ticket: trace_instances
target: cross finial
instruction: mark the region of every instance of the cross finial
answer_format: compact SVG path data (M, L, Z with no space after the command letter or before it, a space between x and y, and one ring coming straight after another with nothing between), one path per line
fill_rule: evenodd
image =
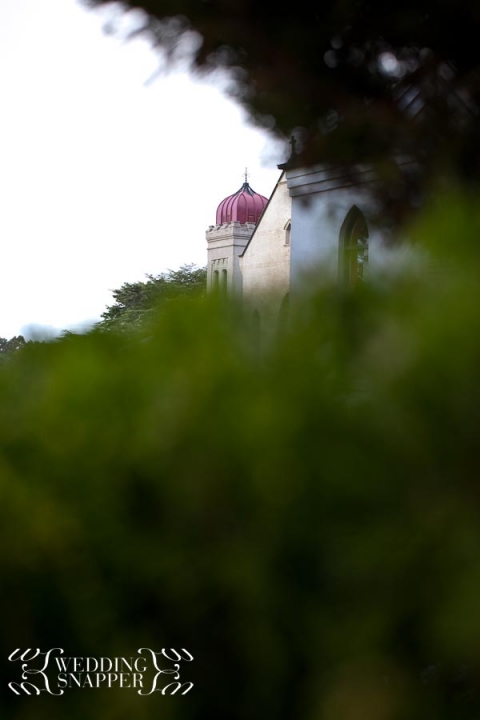
M296 153L296 139L293 134L290 139L289 144L290 144L292 149L291 152L291 154L293 157Z
M246 166L244 174L245 181L244 179L245 184L246 183L248 183L248 169Z

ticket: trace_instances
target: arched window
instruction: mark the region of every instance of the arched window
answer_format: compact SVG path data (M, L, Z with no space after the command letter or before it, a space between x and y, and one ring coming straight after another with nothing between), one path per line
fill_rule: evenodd
M354 205L348 213L344 221L340 230L339 241L339 258L338 256L339 278L345 285L352 287L363 280L365 276L366 266L368 262L368 239L369 235L367 223L365 217L358 207Z
M213 273L213 289L214 291L218 291L219 287L219 271L217 270L216 269Z
M291 222L289 219L288 221L284 227L285 233L285 245L290 245L291 227Z
M227 269L223 269L222 272L222 291L225 295L227 291Z

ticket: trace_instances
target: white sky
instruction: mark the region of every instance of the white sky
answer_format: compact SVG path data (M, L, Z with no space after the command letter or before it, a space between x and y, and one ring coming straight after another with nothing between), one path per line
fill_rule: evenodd
M158 66L158 58L145 41L124 42L103 32L105 13L88 11L75 0L0 0L0 336L7 338L38 326L55 329L72 328L85 321L97 319L112 299L111 291L127 281L143 280L146 273L155 274L188 262L206 264L205 229L214 222L217 203L242 186L244 166L248 166L253 189L268 197L279 175L276 163L282 160L280 148L267 147L268 136L246 125L242 111L211 84L196 83L185 74L171 74L146 84Z

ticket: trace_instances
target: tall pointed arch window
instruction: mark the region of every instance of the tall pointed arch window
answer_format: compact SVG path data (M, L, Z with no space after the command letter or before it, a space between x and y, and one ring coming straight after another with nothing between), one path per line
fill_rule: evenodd
M340 230L339 241L339 259L338 257L339 277L341 282L350 287L354 287L357 283L362 282L366 276L366 269L368 261L368 239L369 235L367 223L364 215L355 204L349 211L344 221Z

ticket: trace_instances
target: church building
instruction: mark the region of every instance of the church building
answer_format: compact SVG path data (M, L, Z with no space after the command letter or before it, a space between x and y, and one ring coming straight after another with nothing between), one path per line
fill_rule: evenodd
M257 308L267 304L279 310L285 299L295 293L309 275L321 273L325 277L335 277L340 282L352 285L363 281L372 270L383 263L385 254L380 235L374 231L372 220L375 209L371 195L366 191L374 179L368 169L360 168L354 176L343 171L319 166L308 168L295 168L287 165L281 167L281 175L269 199L255 192L246 180L238 191L222 200L217 209L215 225L210 226L206 233L208 258L207 273L207 286L211 290L238 294L246 302Z

